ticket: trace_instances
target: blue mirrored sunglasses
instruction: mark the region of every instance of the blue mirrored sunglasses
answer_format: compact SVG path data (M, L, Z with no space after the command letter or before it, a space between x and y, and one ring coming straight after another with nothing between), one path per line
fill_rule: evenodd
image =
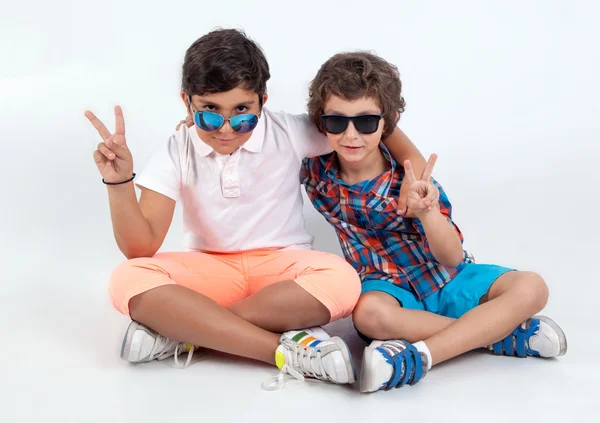
M190 97L189 103L192 108L193 115L195 124L204 131L209 132L213 132L219 130L228 121L233 130L238 133L248 133L255 129L258 123L259 117L254 114L245 114L232 116L227 118L217 113L206 111L195 111L194 112Z
M225 123L227 121L235 132L240 133L248 133L255 129L258 122L258 116L254 114L250 114L236 115L229 118L226 118L219 114L213 112L203 111L197 111L194 115L194 123L204 131L211 132L219 130Z

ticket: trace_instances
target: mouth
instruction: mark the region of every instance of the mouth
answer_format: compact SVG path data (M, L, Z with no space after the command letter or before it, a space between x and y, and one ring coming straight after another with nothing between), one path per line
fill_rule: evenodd
M350 152L355 152L359 151L362 147L348 146L343 146L342 144L342 147L345 151Z
M219 143L226 144L230 144L234 142L235 141L235 137L234 139L224 139L216 138L216 139Z

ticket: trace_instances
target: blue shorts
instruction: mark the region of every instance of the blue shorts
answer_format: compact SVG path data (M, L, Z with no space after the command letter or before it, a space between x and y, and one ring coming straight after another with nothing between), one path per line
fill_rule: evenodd
M403 308L428 311L440 315L457 319L479 305L481 299L489 290L491 286L501 275L514 270L509 268L493 265L472 263L464 265L462 269L450 282L434 293L420 300L411 292L387 281L377 280L365 280L362 284L362 294L374 291L384 292L395 298ZM359 333L364 340L369 341L364 335Z

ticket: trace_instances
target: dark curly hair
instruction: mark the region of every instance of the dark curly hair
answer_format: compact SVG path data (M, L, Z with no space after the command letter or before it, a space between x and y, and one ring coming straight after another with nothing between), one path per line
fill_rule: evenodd
M194 42L187 50L182 68L182 90L191 95L202 95L228 91L237 87L241 87L247 90L255 92L260 95L266 92L266 85L270 77L269 65L263 52L258 44L247 37L243 31L234 29L217 29L203 36Z
M310 118L317 126L321 132L325 133L321 120L324 105L330 96L334 95L347 100L354 100L365 97L375 98L381 108L385 124L382 135L383 139L392 133L405 107L405 101L401 94L402 85L397 67L378 56L367 52L338 53L324 63L311 83L309 89L308 113Z

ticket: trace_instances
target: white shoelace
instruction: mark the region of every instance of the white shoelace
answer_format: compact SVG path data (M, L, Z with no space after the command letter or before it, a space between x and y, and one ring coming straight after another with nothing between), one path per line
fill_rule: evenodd
M173 355L176 366L180 368L186 368L190 363L194 353L194 346L190 348L186 362L182 365L178 359L180 348L187 349L188 344L170 339L157 334L154 345L149 356L150 361L153 359L162 360L166 359Z
M284 364L281 370L277 376L270 378L262 384L263 389L269 391L277 390L282 388L284 384L284 377L286 373L301 381L305 380L305 375L320 380L329 380L327 374L322 362L321 352L309 347L305 348L297 346L295 350L288 350L291 360L290 365ZM314 358L318 364L318 369L314 370L311 365Z

